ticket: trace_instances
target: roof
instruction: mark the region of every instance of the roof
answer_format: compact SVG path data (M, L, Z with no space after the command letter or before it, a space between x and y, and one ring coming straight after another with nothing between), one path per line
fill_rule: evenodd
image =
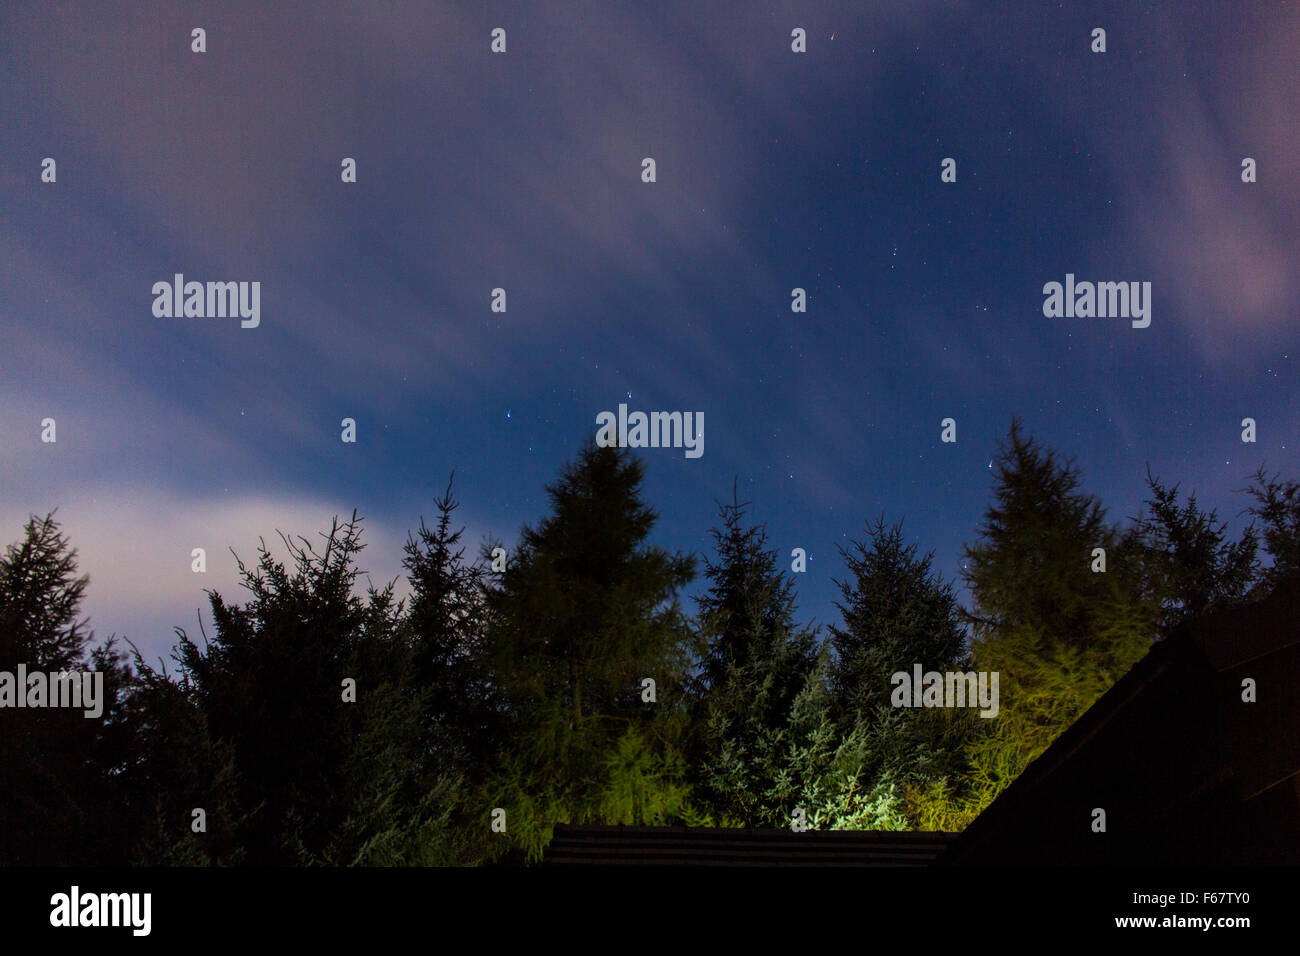
M1168 639L1161 641L1037 758L962 833L939 863L987 865L1082 864L1117 865L1227 865L1300 863L1300 647L1300 575L1294 575L1263 600L1213 613L1181 625ZM1096 809L1106 810L1106 832L1095 832L1092 823ZM1243 701L1245 680L1255 681L1256 701Z
M671 866L730 867L742 866L871 867L924 867L932 864L954 835L937 832L868 831L794 831L785 829L572 825L558 824L544 858L545 865Z

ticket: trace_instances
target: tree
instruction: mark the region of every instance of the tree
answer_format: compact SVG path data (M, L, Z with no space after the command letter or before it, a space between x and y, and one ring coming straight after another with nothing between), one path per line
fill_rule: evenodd
M1261 590L1269 594L1284 580L1300 572L1300 482L1280 479L1279 475L1268 476L1262 465L1253 476L1251 484L1245 490L1256 502L1248 510L1262 525L1262 539L1266 550L1272 559L1272 564L1261 572L1260 581Z
M1016 419L996 461L994 502L988 509L976 543L966 547L964 578L973 598L973 610L965 613L974 628L973 657L977 669L1000 672L1000 714L984 722L971 748L976 807L986 804L1148 650L1160 608L1146 590L1139 548L1108 523L1099 501L1080 489L1081 474L1071 461L1063 461L1024 434ZM1105 550L1107 571L1093 571L1097 547Z
M23 540L9 546L0 561L0 671L7 673L11 694L27 696L28 686L18 685L18 665L25 665L27 675L89 672L103 682L99 714L87 718L90 702L83 708L44 706L0 710L0 779L5 783L0 802L0 865L123 864L129 860L130 824L123 825L125 798L118 776L126 755L130 728L125 720L121 700L130 677L112 637L99 646L79 613L89 577L77 574L76 556L51 513L40 519L31 516L25 527Z
M777 567L776 552L768 549L765 528L744 524L746 504L738 503L733 489L733 503L719 506L721 527L712 530L717 558L705 561L710 587L698 600L698 631L705 649L694 691L694 772L699 797L719 819L750 826L788 823L791 808L784 802L796 789L788 764L790 746L799 746L797 731L791 726L795 702L815 672L818 658L816 633L794 624L795 599L792 579Z
M414 679L424 694L423 722L428 741L427 750L442 765L464 771L480 766L497 745L498 723L486 653L483 564L467 562L460 542L464 529L453 527L453 513L459 506L452 494L453 475L443 496L434 502L439 515L434 529L429 529L421 518L418 536L408 536L403 564L411 587L409 610L401 625L414 654Z
M508 811L510 840L533 858L540 857L554 823L599 820L607 795L620 787L610 776L611 767L639 768L646 764L627 753L611 764L620 747L648 750L661 767L677 766L669 754L681 732L680 701L691 637L676 594L693 576L694 560L646 543L658 516L641 499L644 468L628 451L590 444L548 489L552 512L534 528L526 526L503 575L488 588L488 635L492 680L504 707L509 748L502 753L494 777L492 805L482 808L484 821L494 805ZM644 805L661 805L663 822L686 809L682 800L643 800ZM642 701L642 680L655 680L657 703ZM663 778L651 773L639 777L642 782Z
M1136 529L1152 580L1150 585L1159 596L1161 607L1159 629L1162 635L1167 634L1181 621L1201 615L1213 609L1244 601L1257 578L1257 541L1253 527L1247 527L1239 541L1229 540L1226 522L1219 522L1215 509L1205 513L1198 505L1195 493L1189 495L1185 505L1179 506L1178 486L1164 487L1148 468L1148 485L1152 496L1146 502L1150 514L1140 514L1136 521Z
M865 527L866 537L841 550L851 578L837 582L843 626L831 628L834 657L830 670L830 684L836 718L847 745L843 753L857 753L857 781L896 787L899 799L960 774L964 766L962 742L971 725L969 712L952 712L942 709L905 709L892 706L893 673L911 673L917 663L926 671L964 670L968 663L965 651L965 634L953 587L933 570L933 552L919 555L917 544L905 544L901 522L886 527L883 516Z
M360 572L354 562L362 549L360 520L355 512L348 522L334 521L320 553L305 539L282 539L291 556L292 570L274 559L263 541L256 569L237 563L252 600L245 606L229 604L217 592L209 592L216 636L201 649L180 630L176 657L181 667L181 686L192 699L208 735L229 753L237 786L229 821L241 860L254 865L375 863L451 861L436 827L442 808L429 802L442 792L418 775L422 757L421 696L413 680L412 655L396 633L403 606L394 600L392 583L379 591L370 585L364 601L353 593Z
M892 673L911 670L913 663L921 663L926 670L944 670L962 663L965 637L953 588L932 570L933 552L918 557L917 544L904 545L901 522L887 528L882 517L866 528L866 540L852 542L851 549L839 549L853 579L836 582L843 603L836 603L845 625L831 628L835 659L831 675L838 714L850 722L862 713L874 712L889 707Z
M148 866L240 865L246 859L239 837L248 817L240 808L235 751L229 742L215 739L197 703L192 682L183 676L174 681L164 665L158 669L150 666L134 646L134 671L126 703L132 728L131 753L122 778L129 794L129 815L140 827L132 846L132 863ZM195 809L203 810L203 833L196 832Z

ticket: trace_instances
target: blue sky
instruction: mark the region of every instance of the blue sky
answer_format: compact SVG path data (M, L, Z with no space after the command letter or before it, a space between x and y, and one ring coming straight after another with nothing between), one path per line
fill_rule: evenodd
M1257 467L1300 475L1297 354L1300 349L1300 192L1295 179L1300 8L1292 4L782 3L449 4L385 3L6 4L0 19L0 532L16 541L26 516L56 508L91 580L86 609L98 634L124 634L155 656L169 649L176 624L193 629L205 586L236 594L232 546L246 559L277 529L310 537L356 507L367 520L365 565L376 582L398 574L401 544L454 470L471 544L489 533L509 541L546 512L545 486L615 408L703 412L705 454L646 449L647 498L661 513L657 542L700 553L734 478L782 555L803 546L811 561L797 581L803 614L832 620L836 551L877 515L899 520L951 579L990 499L990 461L1015 414L1038 439L1074 457L1116 521L1137 511L1147 466L1233 517L1246 503L1233 493ZM1124 319L1044 317L1042 285L1069 274L1096 281L1151 281L1152 325L1136 330ZM237 319L154 317L151 287L178 272L194 280L261 282L261 325L242 330ZM207 548L209 574L190 573L191 548ZM507 29L507 53L489 52L490 30ZM939 442L944 417L957 419L957 444ZM1240 420L1258 421L1258 443L1242 444ZM40 182L42 158L57 159L57 183ZM357 159L357 183L340 182L342 158ZM790 312L793 287L807 289L808 312ZM39 441L43 418L57 419L58 442ZM342 418L357 420L358 442L340 442ZM1241 183L1241 159L1257 160L1258 182ZM807 30L807 54L790 51L792 28ZM207 53L190 52L192 28L207 30ZM957 182L939 181L944 157L957 159ZM508 312L489 311L495 287L507 289ZM656 159L657 182L640 182L642 158ZM1096 26L1107 29L1107 52L1089 52Z

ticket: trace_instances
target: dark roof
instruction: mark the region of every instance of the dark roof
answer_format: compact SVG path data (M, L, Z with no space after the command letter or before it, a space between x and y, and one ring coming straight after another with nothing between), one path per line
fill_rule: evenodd
M787 829L570 825L558 824L544 858L546 865L718 866L921 867L930 865L954 835L935 832L859 831L808 831L797 833Z
M954 841L939 864L1012 865L1061 864L1142 865L1300 864L1300 582L1298 574L1283 583L1268 599L1197 618L1160 642L1054 742ZM1094 809L1106 810L1106 833L1092 832ZM1245 678L1256 681L1256 703L1241 700Z

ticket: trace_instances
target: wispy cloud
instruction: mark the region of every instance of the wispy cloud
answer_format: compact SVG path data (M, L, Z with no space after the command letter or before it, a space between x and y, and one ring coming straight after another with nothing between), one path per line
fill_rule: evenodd
M76 548L79 572L90 576L83 611L99 639L113 633L132 639L148 657L166 656L174 642L173 628L179 626L197 636L197 611L212 636L206 589L216 590L227 601L241 603L249 598L240 581L235 555L252 569L262 540L276 559L291 564L278 531L299 545L304 537L319 551L333 518L348 519L355 504L263 495L233 495L206 499L144 486L103 486L85 490L71 499L59 493L40 494L28 509L0 506L0 547L18 541L30 513L41 516L52 510L71 546ZM396 578L395 592L400 598L410 595L401 564L408 531L418 527L418 514L406 519L377 519L362 508L363 528L358 566L364 573L358 582L361 592L369 582L380 588ZM458 525L465 524L466 558L477 556L478 534L495 530L458 509ZM192 550L205 550L207 571L201 574L192 571ZM432 519L425 507L426 524Z

